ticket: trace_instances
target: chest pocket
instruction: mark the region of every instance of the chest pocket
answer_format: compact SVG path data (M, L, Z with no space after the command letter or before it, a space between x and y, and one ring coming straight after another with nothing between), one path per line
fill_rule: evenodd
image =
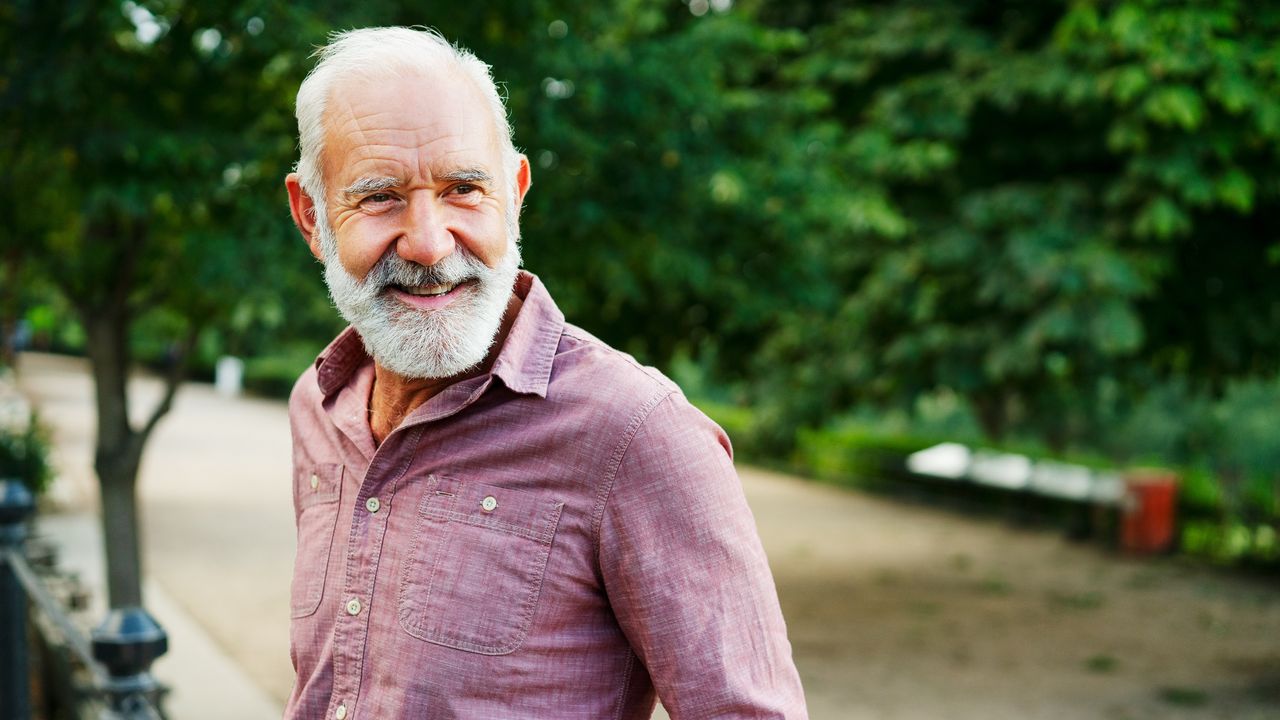
M291 618L306 617L316 611L322 599L341 497L343 465L338 464L321 464L295 480L298 511L297 528L297 549L291 586Z
M424 641L479 654L498 655L511 653L524 642L536 610L549 553L564 503L532 493L462 480L432 477L416 515L416 528L409 555L403 563L399 595L399 619L403 630Z

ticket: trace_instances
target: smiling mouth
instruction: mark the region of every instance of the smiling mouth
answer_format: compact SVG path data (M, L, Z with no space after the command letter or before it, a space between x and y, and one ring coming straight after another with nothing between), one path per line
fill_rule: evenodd
M438 297L449 293L463 283L452 283L450 284L439 284L410 286L398 285L392 286L407 294L420 297Z

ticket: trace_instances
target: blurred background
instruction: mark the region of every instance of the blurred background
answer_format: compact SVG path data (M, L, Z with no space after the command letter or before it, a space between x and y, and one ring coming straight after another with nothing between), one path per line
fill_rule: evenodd
M18 0L0 6L0 334L11 379L42 418L4 431L4 472L59 500L92 508L142 495L147 523L142 559L221 651L262 679L255 662L285 667L266 695L287 696L287 644L245 649L251 629L201 617L202 579L189 567L209 543L173 539L226 497L203 494L189 516L159 511L173 487L148 453L173 454L184 477L209 471L192 447L217 445L201 422L281 427L281 397L340 327L315 262L290 223L282 180L297 157L293 99L314 50L331 30L372 25L430 25L491 63L534 178L522 217L524 265L543 279L570 321L667 373L730 434L769 549L815 717L1277 717L1280 707L1280 539L1280 5L1270 2L786 2L700 0L288 3L261 0L40 3ZM1165 539L1129 540L1133 467L1177 485ZM253 399L236 402L199 386L173 396L179 377L210 383L222 357ZM137 582L137 538L108 524L107 556L119 544L120 587ZM251 548L266 545L249 522L233 534ZM148 370L133 404L125 387L135 367ZM288 507L276 536L292 560Z

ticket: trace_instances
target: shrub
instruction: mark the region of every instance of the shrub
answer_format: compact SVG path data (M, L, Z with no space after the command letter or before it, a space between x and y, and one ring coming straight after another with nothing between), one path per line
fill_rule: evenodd
M294 384L303 371L314 361L317 351L313 348L289 348L285 352L246 359L243 383L245 390L256 395L275 398L288 398Z
M49 445L48 433L38 421L37 415L33 411L25 428L10 427L0 424L0 479L17 479L24 483L33 494L38 496L46 489L52 477L52 469L48 461Z
M795 451L792 456L792 465L820 479L862 485L901 475L905 470L905 460L908 455L936 444L935 440L909 434L884 432L860 426L826 429L802 429L797 434Z
M757 459L753 451L755 443L753 441L756 430L756 416L754 411L749 408L702 399L691 400L699 409L724 430L732 442L735 456L739 459Z

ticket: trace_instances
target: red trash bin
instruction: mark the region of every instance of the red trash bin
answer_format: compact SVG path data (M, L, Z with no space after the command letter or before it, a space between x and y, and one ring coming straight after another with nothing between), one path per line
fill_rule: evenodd
M1121 520L1121 550L1136 554L1153 554L1167 552L1173 548L1176 538L1176 515L1178 476L1173 472L1161 470L1139 470L1128 473L1125 478L1126 487Z

